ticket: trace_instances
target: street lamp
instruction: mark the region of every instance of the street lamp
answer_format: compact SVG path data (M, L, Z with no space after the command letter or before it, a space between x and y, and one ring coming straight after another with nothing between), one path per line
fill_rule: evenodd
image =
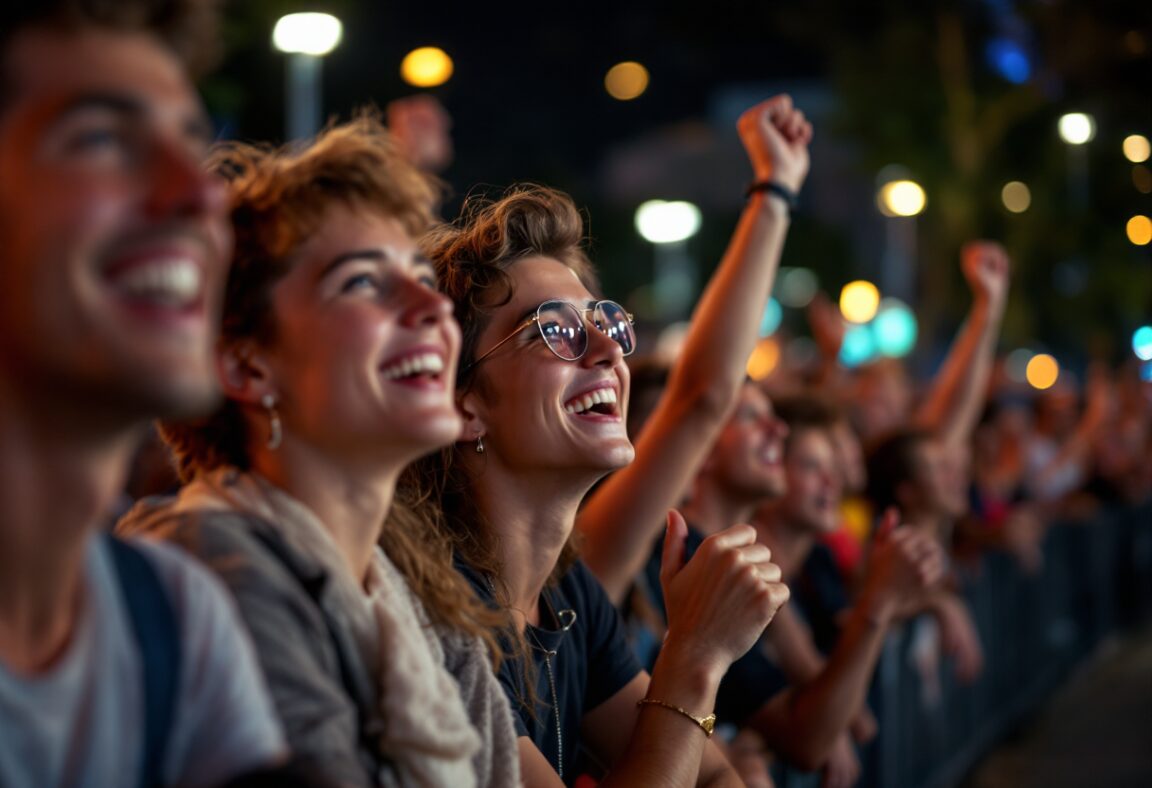
M639 205L635 215L635 226L640 236L655 246L655 279L654 286L656 302L663 318L671 320L686 315L694 296L696 285L696 272L692 261L687 253L686 242L699 231L702 222L701 211L692 202L680 201L651 200Z
M280 17L273 30L273 46L288 55L286 86L286 134L289 141L310 137L319 130L321 119L321 60L338 45L342 37L342 24L338 18L324 13L295 13Z
M877 204L881 213L888 218L886 225L886 247L882 262L881 289L905 301L913 300L914 262L916 251L916 216L926 208L927 198L922 185L902 175L902 168L890 167L882 171L879 179L881 183L877 193Z
M1085 208L1088 203L1088 163L1085 145L1095 137L1096 125L1093 117L1087 113L1076 112L1063 114L1058 121L1058 132L1061 138L1068 146L1068 186L1073 205L1078 208Z

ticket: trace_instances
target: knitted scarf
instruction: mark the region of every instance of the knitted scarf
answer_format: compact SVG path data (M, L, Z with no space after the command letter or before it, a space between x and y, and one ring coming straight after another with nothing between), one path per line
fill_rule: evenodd
M460 686L445 668L445 650L420 601L414 596L400 572L379 547L362 586L353 576L328 531L305 505L257 475L241 473L235 469L220 469L191 483L180 492L179 509L230 509L251 513L272 525L293 548L312 557L326 570L339 609L356 640L363 661L376 675L383 729L378 744L396 772L383 770L379 778L384 785L476 787L478 781L474 759L482 745L463 705ZM494 773L482 776L482 784L505 784L504 779L518 780L518 774L502 775L493 783Z

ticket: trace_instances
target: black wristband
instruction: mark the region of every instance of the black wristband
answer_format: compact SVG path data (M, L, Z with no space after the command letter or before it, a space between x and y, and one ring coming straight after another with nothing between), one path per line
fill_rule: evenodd
M798 206L798 197L797 193L774 181L759 181L751 183L745 193L746 198L750 198L755 192L765 192L780 197L785 203L790 211L794 211Z

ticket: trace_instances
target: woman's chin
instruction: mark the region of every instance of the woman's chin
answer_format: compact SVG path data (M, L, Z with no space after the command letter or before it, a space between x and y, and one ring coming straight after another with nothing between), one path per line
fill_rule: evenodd
M393 435L397 441L412 447L416 459L453 444L458 440L462 431L462 423L458 416L454 413L435 417L422 416L398 425Z

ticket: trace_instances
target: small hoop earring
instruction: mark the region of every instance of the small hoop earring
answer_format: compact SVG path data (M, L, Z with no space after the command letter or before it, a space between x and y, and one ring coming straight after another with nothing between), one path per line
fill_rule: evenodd
M264 394L261 400L261 403L268 413L270 432L266 442L266 446L269 450L274 451L278 449L282 442L282 428L280 419L278 413L275 408L276 400L272 394Z
M482 436L478 436L476 440L476 444L475 449L476 453L481 454L485 453L485 448L482 440Z

